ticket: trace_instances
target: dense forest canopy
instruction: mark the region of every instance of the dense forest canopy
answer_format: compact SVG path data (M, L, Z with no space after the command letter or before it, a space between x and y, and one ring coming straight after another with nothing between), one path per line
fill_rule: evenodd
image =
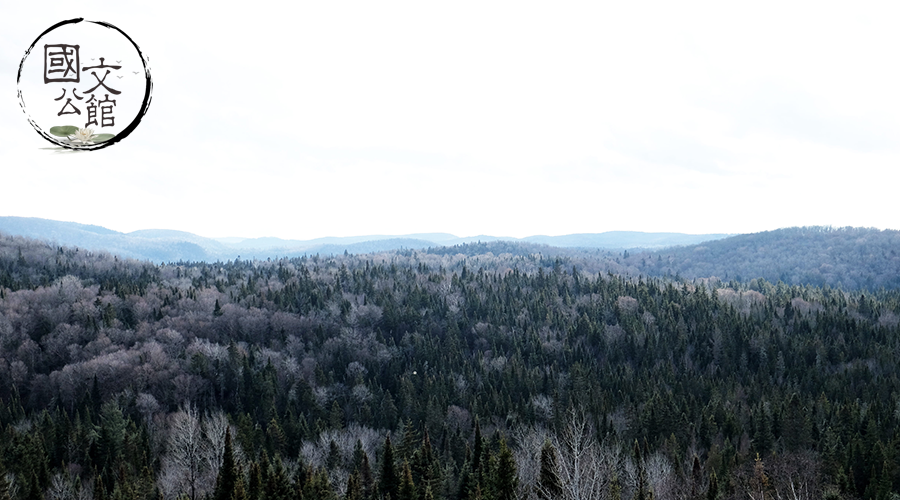
M748 281L755 278L763 278L771 282L781 281L793 285L829 286L851 290L861 289L874 291L882 287L892 289L900 288L900 231L859 228L803 227L734 236L720 240L651 252L633 252L621 262L630 272L656 276L678 276L690 279L694 278L717 277L726 280Z
M0 499L201 499L280 500L290 498L404 499L839 498L887 499L900 490L900 293L895 289L864 292L754 280L656 278L610 272L610 261L625 266L637 255L595 257L590 253L471 245L454 249L270 260L156 265L22 239L0 237L0 430Z

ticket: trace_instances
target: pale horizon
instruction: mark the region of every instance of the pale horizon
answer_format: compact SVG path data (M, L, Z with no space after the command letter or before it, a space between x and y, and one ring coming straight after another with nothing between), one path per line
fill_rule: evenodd
M802 226L900 228L895 200L900 157L900 73L892 63L900 35L893 25L900 8L891 2L837 7L810 2L772 2L741 6L702 2L633 4L576 2L537 7L511 2L462 2L439 6L408 2L328 4L257 4L253 10L211 9L209 4L155 2L152 8L105 1L91 3L53 2L4 6L0 22L0 171L3 181L0 215L76 221L125 232L156 227L205 235L294 239L445 232L456 235L528 236L627 231L697 234L739 234ZM76 17L112 23L133 38L148 59L154 87L150 108L139 127L118 145L96 152L58 153L30 127L16 100L16 74L25 49L50 25Z

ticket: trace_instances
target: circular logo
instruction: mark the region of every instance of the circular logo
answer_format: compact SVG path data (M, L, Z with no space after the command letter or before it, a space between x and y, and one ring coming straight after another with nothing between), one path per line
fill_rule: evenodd
M26 51L19 68L17 81L19 103L35 130L51 143L70 149L93 150L110 146L125 138L137 127L148 108L151 98L152 82L148 63L135 42L120 29L108 23L77 18L60 22L43 32Z

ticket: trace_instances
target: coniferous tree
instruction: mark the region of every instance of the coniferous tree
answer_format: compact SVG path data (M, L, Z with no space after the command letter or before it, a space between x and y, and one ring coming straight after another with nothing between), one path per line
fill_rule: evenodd
M434 453L428 431L425 429L420 447L413 455L411 467L414 482L417 486L417 490L419 494L420 500L423 500L426 489L426 486L436 488L440 480L440 464Z
M538 497L542 500L555 500L561 498L562 492L562 486L559 474L558 462L556 450L551 441L547 439L541 449L540 464L537 493Z
M361 458L360 465L357 469L362 490L362 496L364 500L372 500L375 490L375 483L367 454L363 453Z
M265 500L289 500L291 496L291 485L282 462L280 456L276 456L272 463L264 489L264 496Z
M340 430L343 426L343 419L344 421L343 411L337 401L338 400L334 400L332 404L331 408L329 412L329 425L331 429Z
M417 500L416 493L416 489L408 462L404 462L400 482L398 494L398 500Z
M38 478L37 472L33 471L27 476L29 478L25 491L25 500L43 500L42 488L40 482Z
M213 500L230 500L234 494L235 488L238 478L238 473L234 458L232 439L229 427L226 430L224 448L222 462L217 476L215 489L213 496Z
M610 500L621 500L621 485L619 481L618 476L614 471L610 483Z
M507 445L505 439L501 438L499 451L496 458L496 467L492 470L494 498L497 500L512 500L517 497L518 481L517 467L511 451Z
M706 494L706 500L717 500L718 496L718 480L714 469L710 474L709 483Z
M344 499L347 500L362 500L362 490L359 478L357 472L353 471L348 477Z
M327 472L323 469L319 469L311 478L303 495L303 498L327 500L335 500L337 497L331 484Z
M106 500L106 491L103 482L101 474L96 474L95 477L93 491L93 496L94 500Z
M482 479L484 455L484 442L478 420L476 418L473 450L472 457L472 474L475 476L476 482L480 483Z
M342 459L340 450L336 442L332 439L329 443L328 453L326 457L326 468L329 470L333 470L340 466Z
M247 491L248 500L261 500L263 494L264 476L261 465L258 461L254 461L250 463Z
M637 469L637 479L636 490L634 496L634 500L650 500L649 493L647 490L647 481L644 461L640 447L637 440L634 441L633 454Z
M235 484L233 493L230 500L249 500L249 496L246 488L245 483L242 472L240 466L237 469L237 476Z
M695 454L692 461L691 482L691 499L699 499L700 495L700 487L702 480L702 471L698 457Z
M475 487L477 484L474 478L471 466L471 462L468 457L469 453L467 448L467 457L460 472L457 493L457 500L467 500L471 498Z
M394 500L398 500L400 482L394 461L394 449L391 443L390 434L385 439L381 461L381 473L379 479L379 489L383 499L389 497Z

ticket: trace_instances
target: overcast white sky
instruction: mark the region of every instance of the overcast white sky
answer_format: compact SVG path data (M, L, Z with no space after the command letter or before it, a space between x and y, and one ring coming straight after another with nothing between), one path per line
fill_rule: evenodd
M614 230L741 233L801 225L859 226L900 229L900 84L898 3L672 2L301 2L288 8L287 2L57 2L3 2L0 17L0 215L38 217L100 225L120 231L155 228L177 229L211 237L230 236L299 238L425 232L504 236L553 235ZM47 27L74 16L113 23L131 36L149 58L155 88L149 112L135 132L116 146L95 152L59 154L29 126L16 98L16 71L26 48Z

